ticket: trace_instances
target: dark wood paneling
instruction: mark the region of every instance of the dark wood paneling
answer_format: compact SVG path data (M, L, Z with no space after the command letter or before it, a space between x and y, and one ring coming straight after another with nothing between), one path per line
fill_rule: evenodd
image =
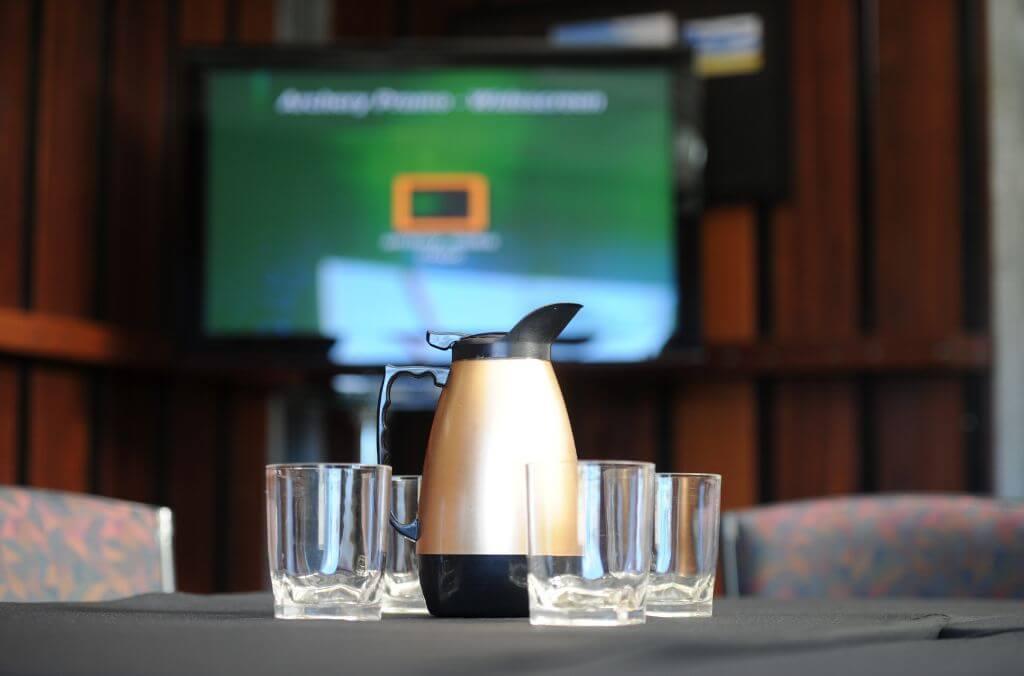
M757 292L756 231L754 210L749 207L712 208L705 215L702 223L701 260L715 263L703 265L701 271L702 337L709 342L746 342L755 340L757 329Z
M13 0L0 3L0 93L0 137L3 147L0 157L0 220L0 306L15 306L21 301L22 250L22 238L26 173L25 156L27 144L29 93L28 73L31 54L31 4L26 0Z
M30 451L28 479L30 485L72 491L87 491L90 487L90 428L91 411L87 376L77 370L35 365L32 374L29 399L30 419L28 434Z
M386 38L394 34L397 28L398 12L398 0L382 0L371 3L353 3L346 0L335 0L334 5L333 30L335 38L340 40L374 38Z
M879 3L878 135L876 265L877 329L882 334L939 336L957 332L962 322L960 199L960 112L958 72L957 1L888 0ZM953 490L966 488L961 425L963 406L961 384L951 380L886 380L879 381L874 395L875 411L877 485L882 490L933 489Z
M183 44L213 44L222 42L225 38L227 27L227 0L179 0L180 12L180 39Z
M775 418L773 428L773 500L787 500L832 494L857 492L860 487L860 463L858 429L857 391L853 385L845 381L823 381L779 384L774 391Z
M877 426L876 457L878 490L887 491L927 490L956 491L965 489L967 478L964 449L963 388L961 383L952 379L886 379L880 383L874 412Z
M164 2L137 2L122 0L115 4L112 26L110 89L110 130L105 262L104 315L106 319L138 329L155 329L167 312L165 303L161 302L164 229L164 137L167 126L166 111L168 53L168 4Z
M578 457L586 459L625 459L655 461L657 457L657 393L654 387L639 385L623 379L580 378L568 377L560 380L574 436Z
M0 485L17 483L19 469L18 446L18 434L19 386L16 367L12 363L0 360Z
M935 336L957 331L961 320L960 210L960 180L959 167L960 131L957 58L956 0L887 0L879 3L879 74L877 200L877 323L879 332Z
M52 0L45 3L41 52L35 221L34 307L39 310L77 316L89 316L94 304L94 258L96 225L100 79L102 2L95 0L68 3Z
M101 401L101 425L96 464L97 475L96 488L102 495L148 503L156 502L158 493L158 435L162 432L160 423L161 407L161 383L152 380L127 376L113 376L105 379Z
M267 399L261 392L238 392L232 398L229 417L231 423L227 485L229 517L227 533L220 535L226 537L228 565L227 585L229 591L244 591L264 588L268 574L265 538L265 468L267 456Z
M173 511L175 523L175 546L178 589L189 592L211 592L216 589L215 580L217 544L217 478L215 470L217 454L227 449L218 449L216 398L211 387L178 382L171 390L168 402L166 485L164 492L166 503ZM260 516L251 517L260 520Z
M238 0L238 38L240 42L250 44L271 43L274 38L274 0Z
M722 496L722 508L731 509L755 504L758 500L759 475L755 387L752 383L741 382L699 382L679 388L673 406L673 471L704 472L720 473L723 477Z
M792 4L791 43L793 126L800 132L794 136L793 160L794 176L791 201L775 212L773 246L773 325L776 341L816 341L830 346L857 337L859 316L859 284L856 87L856 4L850 0L797 0ZM859 488L858 392L852 380L811 381L779 381L773 390L772 498L781 500L855 491Z

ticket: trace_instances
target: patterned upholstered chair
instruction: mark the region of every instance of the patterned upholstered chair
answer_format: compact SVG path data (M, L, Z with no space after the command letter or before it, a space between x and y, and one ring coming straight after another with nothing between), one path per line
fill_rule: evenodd
M168 509L100 497L0 485L0 601L104 600L148 592L174 592L171 513Z
M723 516L723 563L727 594L779 598L842 597L947 597L1024 598L1024 503L1002 502L975 496L907 495L843 497L794 502L729 513Z

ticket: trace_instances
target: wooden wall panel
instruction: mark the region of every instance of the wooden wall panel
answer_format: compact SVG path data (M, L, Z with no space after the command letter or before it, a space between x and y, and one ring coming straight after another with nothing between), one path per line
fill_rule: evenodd
M756 504L759 496L759 473L757 443L756 397L753 384L743 382L698 382L681 387L674 403L673 436L675 442L673 464L673 471L720 473L723 477L722 498L723 510Z
M859 326L859 228L857 172L856 65L856 4L850 0L798 0L793 3L791 28L792 112L795 133L793 153L794 177L790 202L776 210L773 226L773 327L776 340L815 343L856 338ZM773 388L772 498L781 500L858 491L860 480L858 390L852 380L782 380Z
M158 494L159 463L158 450L159 444L158 435L165 433L160 420L161 412L162 384L151 379L137 377L115 376L106 379L101 405L101 425L96 466L98 474L96 487L102 495L148 503L156 502Z
M168 405L165 488L162 495L174 514L176 567L179 590L191 592L211 592L216 590L217 548L217 454L227 450L218 448L216 399L212 386L178 382L169 390Z
M227 0L179 0L180 14L179 28L181 44L221 43L224 39L227 28Z
M28 442L31 449L28 470L28 483L33 486L83 492L90 489L90 457L91 413L87 379L76 370L35 364L29 388L30 423L28 433Z
M115 323L128 325L135 329L157 330L168 309L163 297L165 161L164 142L168 121L167 98L169 46L167 42L168 5L164 2L137 2L122 0L115 4L111 27L111 49L108 189L105 236L104 317Z
M15 365L8 361L0 360L0 485L17 483L19 473L18 440L19 381Z
M377 38L388 38L396 32L398 15L397 0L381 0L377 2L357 4L343 0L335 0L333 12L334 25L333 30L334 37L339 40Z
M875 413L877 429L877 489L884 491L928 490L957 491L965 489L967 476L963 443L964 407L962 385L954 379L945 378L927 379L887 379L879 383L879 395L876 399Z
M94 303L94 258L98 185L100 79L102 2L95 0L67 3L51 0L44 5L40 74L35 221L34 308L42 311L79 316L90 316Z
M274 42L274 0L238 0L238 40L243 43L250 44L262 44Z
M265 469L267 454L267 397L261 392L236 392L232 398L230 414L230 444L227 450L229 475L226 479L226 489L228 493L228 527L225 535L228 570L227 586L229 591L242 591L265 588L268 574L265 535Z
M21 301L21 264L26 168L24 161L28 141L27 134L29 126L27 118L29 90L28 74L31 55L31 6L28 0L0 3L0 92L0 144L3 148L0 158L0 221L0 306L17 306Z
M882 334L908 336L940 336L960 332L962 315L960 193L960 110L957 53L957 2L953 0L918 2L911 0L889 0L879 3L879 68L876 262L877 331ZM878 487L890 490L937 489L962 489L967 486L963 466L963 438L960 422L963 413L962 386L954 380L886 381L880 381L875 392L877 479Z
M658 454L657 424L658 394L652 386L637 384L622 378L597 378L559 377L572 426L578 457L585 459L629 459L655 462Z
M959 330L961 316L959 114L957 50L957 2L953 0L888 0L879 3L879 68L877 206L877 330L889 334L936 336Z
M750 207L711 208L702 219L701 260L715 263L701 265L701 306L703 339L712 342L752 342L757 336L757 263L756 254L757 246L754 210Z
M857 492L860 487L861 465L855 386L847 382L780 383L775 393L775 410L773 450L773 499L788 500L824 495Z

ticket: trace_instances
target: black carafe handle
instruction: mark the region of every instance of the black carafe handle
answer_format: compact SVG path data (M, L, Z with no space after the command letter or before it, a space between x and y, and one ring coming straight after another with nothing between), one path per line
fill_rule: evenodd
M391 402L391 388L394 380L401 375L409 375L417 378L431 376L435 385L440 388L445 386L450 371L449 367L409 366L400 366L386 365L384 371L384 375L378 400L377 419L377 446L378 464L388 464L390 457L390 452L385 442L385 434L387 430L387 412ZM412 541L418 540L419 536L420 524L418 515L411 523L401 523L391 512L390 519L391 526L404 537Z

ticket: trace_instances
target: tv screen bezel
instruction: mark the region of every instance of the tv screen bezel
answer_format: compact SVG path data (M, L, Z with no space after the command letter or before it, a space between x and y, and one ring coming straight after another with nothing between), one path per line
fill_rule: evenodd
M314 334L287 337L275 334L239 336L210 335L205 329L206 153L206 94L203 80L210 71L280 69L337 71L341 69L376 70L476 66L569 67L666 68L673 75L672 120L677 131L681 123L677 102L682 94L682 79L690 70L690 52L684 49L557 47L541 42L500 39L486 44L462 41L439 44L403 43L380 46L334 46L323 48L262 47L196 48L185 50L181 63L179 123L183 140L181 174L184 233L181 260L185 261L184 282L179 286L178 331L179 343L185 353L238 363L300 368L329 368L333 371L371 372L380 366L332 364L326 358L331 339ZM677 291L676 331L668 346L689 348L698 346L699 289L697 220L682 217L675 160L671 167L677 195L673 208L673 269Z

